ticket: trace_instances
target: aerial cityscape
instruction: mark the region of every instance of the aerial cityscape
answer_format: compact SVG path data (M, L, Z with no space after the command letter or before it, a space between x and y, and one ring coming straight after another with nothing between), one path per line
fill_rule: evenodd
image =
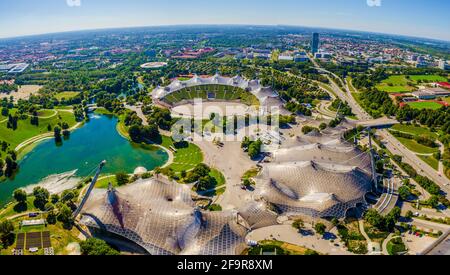
M21 0L8 4L0 3L0 219L0 256L39 255L198 255L211 256L346 255L450 255L450 20L446 14L450 4L437 1L336 0L300 1L229 1L229 6L243 2L241 8L246 9L261 4L247 13L226 8L224 3L203 7L207 1L194 0L188 5L182 1L109 1L107 7L99 0L76 0L40 1ZM433 13L435 17L417 18L425 13ZM280 6L292 8L281 15ZM146 19L144 10L151 10L152 16ZM392 13L392 9L404 9L404 13Z

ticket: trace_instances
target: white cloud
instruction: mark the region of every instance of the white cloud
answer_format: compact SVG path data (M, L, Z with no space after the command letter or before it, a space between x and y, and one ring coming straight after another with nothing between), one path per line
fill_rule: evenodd
M67 5L70 7L80 7L81 5L81 0L66 0Z
M379 7L381 6L381 2L383 1L379 0L367 0L367 5L370 7Z

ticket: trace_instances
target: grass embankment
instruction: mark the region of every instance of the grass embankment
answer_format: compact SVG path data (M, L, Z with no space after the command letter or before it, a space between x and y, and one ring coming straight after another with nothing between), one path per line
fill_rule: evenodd
M439 161L431 155L419 155L422 154L432 154L438 152L439 148L433 148L422 145L413 140L403 138L395 137L410 150L419 154L418 157L422 159L425 162L431 167L436 170L440 169L439 168ZM437 133L431 132L428 128L411 125L405 125L399 124L392 127L391 130L400 132L408 134L415 136L426 136L430 138L435 140L439 137Z
M421 159L431 167L436 170L440 169L439 168L439 161L435 158L432 156L427 156L419 155L417 156Z
M437 138L438 136L438 134L430 131L428 128L424 127L415 126L413 125L397 124L392 127L393 130L409 134L414 135L426 135L430 137L431 138Z
M57 114L53 116L54 111L50 110L41 111L44 118L39 118L39 126L31 125L29 117L28 119L18 121L18 126L16 130L8 129L6 120L0 123L0 140L5 141L10 144L10 148L13 149L17 147L21 143L36 136L43 135L41 134L51 133L51 131L48 131L48 126L49 124L52 128L61 123L65 122L68 123L69 127L73 127L77 123L73 114L69 112L65 111L59 111L56 109Z
M413 152L420 154L433 154L439 151L439 149L438 148L434 148L428 147L418 143L417 141L400 137L396 137L403 145Z

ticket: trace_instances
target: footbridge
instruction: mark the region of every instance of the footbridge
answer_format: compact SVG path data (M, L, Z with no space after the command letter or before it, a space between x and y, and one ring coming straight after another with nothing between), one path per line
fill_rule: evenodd
M377 129L388 128L400 123L397 120L391 119L384 117L385 118L381 118L372 120L360 121L356 122L357 127L358 126L361 126L365 128L373 128Z

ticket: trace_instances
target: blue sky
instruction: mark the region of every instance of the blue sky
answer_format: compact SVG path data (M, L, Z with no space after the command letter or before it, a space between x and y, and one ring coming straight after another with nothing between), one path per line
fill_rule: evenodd
M102 28L186 24L243 24L274 25L278 24L347 29L399 34L441 39L450 41L450 1L444 0L37 0L0 0L0 38L54 32ZM71 7L67 3L81 1L81 6ZM368 2L381 2L380 6L370 7Z

